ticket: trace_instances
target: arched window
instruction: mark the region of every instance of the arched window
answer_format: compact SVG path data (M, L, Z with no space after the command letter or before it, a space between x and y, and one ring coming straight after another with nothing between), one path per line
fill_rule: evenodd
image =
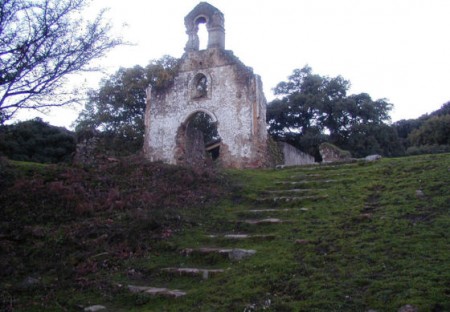
M193 90L192 94L193 94L192 98L195 99L200 99L208 96L209 87L208 85L208 81L207 77L203 74L200 73L195 76L193 86Z

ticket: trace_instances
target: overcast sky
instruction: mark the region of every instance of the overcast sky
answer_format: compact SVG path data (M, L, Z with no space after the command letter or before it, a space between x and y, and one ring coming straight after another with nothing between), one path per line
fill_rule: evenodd
M272 89L279 82L285 80L294 68L301 68L307 64L312 67L314 73L324 76L342 76L352 82L350 93L368 92L374 99L385 98L395 105L391 115L393 120L416 118L437 109L450 99L450 0L212 0L207 1L225 14L226 49L233 50L235 55L262 77L266 96L269 101L273 98ZM187 39L183 18L200 2L192 0L93 0L92 11L102 7L109 7L108 17L115 26L115 32L121 33L125 40L135 43L134 46L117 48L101 61L107 72L114 73L119 67L146 66L151 59L156 59L166 54L178 57L182 56ZM78 115L78 110L56 110L44 119L55 125L69 126ZM91 87L98 87L99 75L85 77Z

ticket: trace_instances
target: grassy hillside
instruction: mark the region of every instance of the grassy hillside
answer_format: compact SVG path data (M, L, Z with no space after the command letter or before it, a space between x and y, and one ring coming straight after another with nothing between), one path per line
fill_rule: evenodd
M0 181L0 307L7 311L80 311L95 304L102 305L109 311L310 311L395 311L408 303L423 311L450 311L450 243L448 230L450 223L450 154L442 154L347 164L289 168L281 170L232 170L221 175L132 160L108 163L98 167L63 167L16 163L1 164ZM154 296L148 294L150 286L181 291ZM194 277L188 269L200 269Z

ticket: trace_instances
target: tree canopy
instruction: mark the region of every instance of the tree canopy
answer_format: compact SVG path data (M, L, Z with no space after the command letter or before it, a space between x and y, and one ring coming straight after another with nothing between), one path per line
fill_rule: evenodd
M75 123L77 133L95 132L100 139L101 149L116 154L131 154L140 150L143 144L144 126L144 117L146 102L146 90L149 85L154 89L161 90L170 86L178 69L179 59L166 55L159 59L151 61L146 67L136 66L129 68L121 68L114 74L102 81L98 90L89 90L88 95L88 101Z
M366 93L347 95L350 85L349 81L340 76L334 77L321 76L313 73L309 65L300 69L295 69L287 81L281 82L275 87L274 92L280 97L268 104L267 119L269 126L269 133L277 139L287 141L310 153L312 148L317 157L317 145L326 140L343 148L351 150L357 156L362 156L369 153L390 150L385 148L371 148L381 143L381 138L373 137L377 144L372 144L370 148L355 141L363 135L377 131L390 120L389 113L393 106L385 99L374 100ZM384 143L391 141L382 139ZM388 134L395 136L395 132Z
M21 109L41 109L54 106L62 106L78 100L75 94L64 89L63 86L68 75L82 71L94 70L88 65L94 60L102 56L111 49L122 43L121 39L110 37L110 25L104 21L104 9L92 20L85 20L81 17L83 10L87 7L88 0L1 0L0 6L0 124L13 117L16 112Z

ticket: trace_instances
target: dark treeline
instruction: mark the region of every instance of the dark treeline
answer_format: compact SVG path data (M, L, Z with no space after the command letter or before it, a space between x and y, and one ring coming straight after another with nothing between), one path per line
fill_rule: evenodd
M372 154L378 154L388 157L429 153L450 152L450 102L444 103L440 109L415 119L402 120L392 123L389 114L394 106L385 99L374 100L368 93L353 94L349 95L350 82L341 76L331 77L314 74L310 67L306 66L301 69L295 69L286 81L280 82L274 89L276 99L267 104L267 112L268 132L275 141L286 141L321 161L318 148L321 143L328 142L350 152L353 157L362 157ZM94 138L96 153L105 155L120 156L135 154L142 150L144 130L145 90L149 84L154 88L166 88L170 86L178 70L179 60L169 56L165 56L160 59L151 61L146 67L121 68L114 74L102 81L99 88L88 91L88 102L75 123L75 134L63 128L54 127L38 119L6 125L0 127L0 155L4 155L12 159L42 162L58 162L70 160L74 153L76 142Z
M350 151L353 157L362 157L372 154L378 154L389 157L425 153L445 152L450 151L450 102L444 104L442 108L428 115L421 116L417 119L403 120L391 124L389 113L394 106L385 99L374 100L366 93L347 95L351 83L340 76L330 78L314 74L309 66L303 68L294 70L287 80L278 84L274 90L278 98L268 104L267 113L267 119L270 135L276 140L285 141L314 156L320 161L318 146L324 142L331 143L343 149Z

